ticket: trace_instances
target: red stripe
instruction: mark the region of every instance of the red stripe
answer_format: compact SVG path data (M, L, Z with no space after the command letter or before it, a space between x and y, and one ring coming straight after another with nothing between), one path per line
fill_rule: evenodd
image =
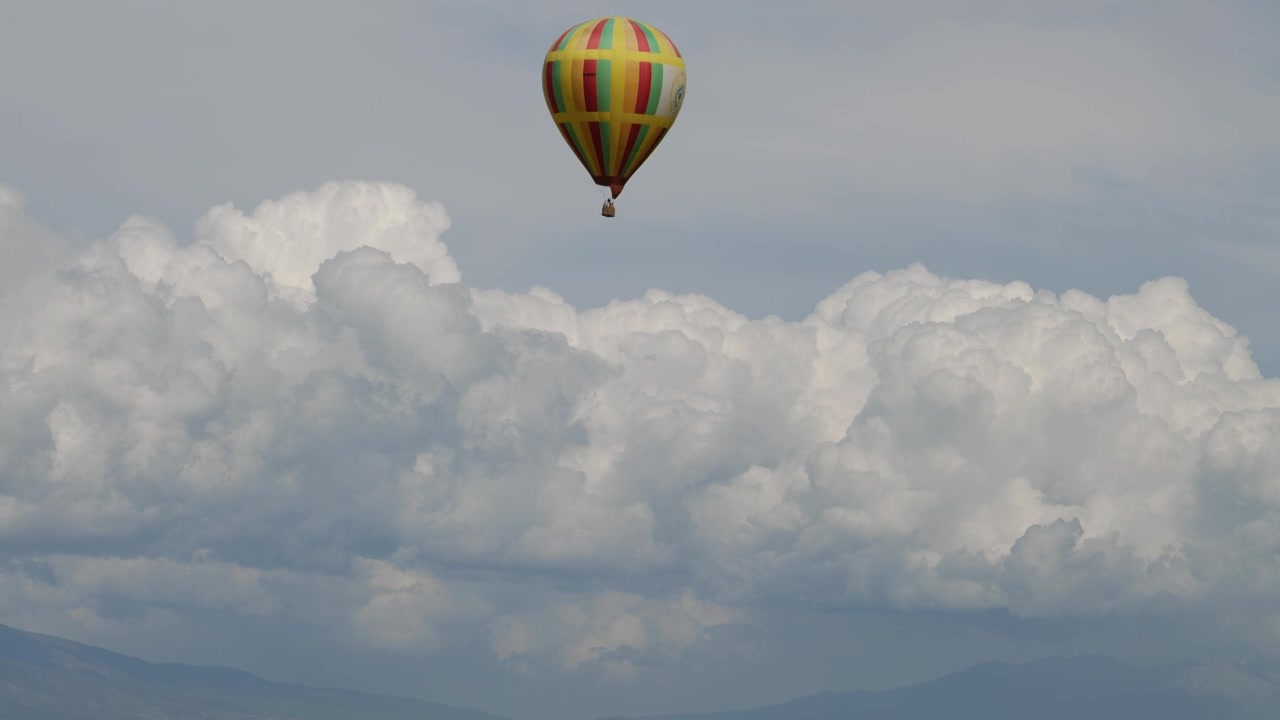
M651 52L647 37L643 30L633 21L628 20L633 30L636 37L638 50L644 52Z
M641 157L637 158L637 161L631 170L633 174L647 159L651 155L661 142L667 132L668 128L661 128L657 136L650 145L646 153Z
M587 49L598 49L601 41L603 29L607 21L607 19L598 22L592 31L588 42Z
M585 102L587 112L598 112L597 81L596 73L597 71L597 60L593 59L585 59L583 62L583 75Z
M652 68L651 63L642 61L639 64L639 70L638 89L636 103L634 110L635 113L643 114L647 112L652 81Z
M561 111L556 104L556 100L554 91L553 72L553 62L546 62L544 76L544 92L547 104L553 114Z
M638 139L641 125L637 124L632 124L625 147L619 159L619 173L625 172L625 163L630 156Z
M600 123L593 121L588 123L592 141L600 169L602 173L607 173L609 169L604 167L604 156L601 136Z
M550 50L555 50L573 28L570 28L562 33L551 46Z
M589 169L590 165L585 157L582 156L569 133L568 128L566 123L560 123L556 125L560 130L562 136L574 154L584 166Z

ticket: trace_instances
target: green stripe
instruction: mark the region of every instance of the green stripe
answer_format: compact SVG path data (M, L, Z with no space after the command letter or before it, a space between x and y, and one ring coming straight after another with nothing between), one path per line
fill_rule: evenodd
M632 171L631 167L635 160L638 152L643 144L649 130L650 126L641 124L636 143L627 159L621 174L626 177Z
M573 142L577 153L589 170L590 170L592 154L586 152L580 139L576 134L574 125L571 123L564 124L566 130Z
M636 23L642 29L646 36L651 53L659 53L661 49L656 38L648 26L643 23Z
M612 49L612 42L614 30L614 19L610 19L605 22L599 46L599 49Z
M556 50L564 50L569 42L575 35L582 26L588 24L585 22L577 25L566 34L558 46Z
M563 112L567 110L564 98L561 75L561 60L553 61L552 76L553 74L553 89L556 106L558 111Z
M612 83L611 60L605 59L598 59L597 64L596 86L597 98L597 107L600 112L608 112L611 108L611 89Z
M660 63L655 62L650 64L651 70L651 84L649 96L649 101L646 112L647 116L656 114L663 86L663 73L664 65Z

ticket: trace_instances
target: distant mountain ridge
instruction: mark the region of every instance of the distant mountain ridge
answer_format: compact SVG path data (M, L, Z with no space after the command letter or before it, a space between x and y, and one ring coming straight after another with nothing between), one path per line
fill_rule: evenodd
M824 692L765 707L697 714L653 716L628 720L977 720L1111 720L1149 718L1164 720L1272 720L1280 717L1280 664L1254 660L1234 663L1189 664L1153 669L1137 668L1098 654L1073 658L1043 659L1016 665L999 662L985 663L926 682L882 691ZM52 636L31 633L0 625L0 720L188 720L506 720L490 713L420 700L271 682L256 675L229 668L151 662Z
M506 720L484 712L413 699L271 682L258 676L231 668L148 662L114 652L47 635L25 632L0 624L0 720L189 720L354 720Z
M1280 706L1274 700L1280 693L1272 694L1269 699L1245 701L1213 689L1187 690L1185 676L1174 668L1151 670L1132 667L1100 654L1080 657L1037 660L1018 665L990 661L928 682L881 691L824 692L773 705L742 710L632 718L614 717L606 720L921 720L1028 720L1132 720L1149 718L1163 720L1259 720L1280 718Z

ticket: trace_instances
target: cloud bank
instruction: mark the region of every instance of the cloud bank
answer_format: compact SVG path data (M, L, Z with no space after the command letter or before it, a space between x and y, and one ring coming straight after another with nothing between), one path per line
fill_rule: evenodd
M204 612L282 619L350 643L421 654L474 645L520 672L593 672L624 680L655 659L676 659L722 627L767 622L768 612L792 608L951 612L998 610L1023 618L1084 618L1156 612L1190 613L1215 626L1242 625L1261 648L1279 639L1280 381L1260 376L1245 338L1198 306L1184 281L1169 276L1110 299L936 276L921 265L853 277L799 322L747 318L706 297L658 291L584 311L539 286L523 294L467 287L440 237L450 224L444 209L397 185L347 181L293 194L245 214L230 206L211 209L185 245L154 219L129 217L112 236L72 253L26 216L17 191L0 190L0 622L101 626L122 603L179 624Z

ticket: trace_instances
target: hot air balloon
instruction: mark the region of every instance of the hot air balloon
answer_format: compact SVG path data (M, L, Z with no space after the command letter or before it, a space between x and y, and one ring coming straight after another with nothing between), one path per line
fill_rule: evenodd
M629 179L650 156L672 127L683 103L686 82L685 63L678 49L666 34L652 26L626 17L603 17L573 25L554 42L545 57L542 82L546 104L561 135L597 185L607 187L612 193L602 209L603 216L614 217L614 202Z

